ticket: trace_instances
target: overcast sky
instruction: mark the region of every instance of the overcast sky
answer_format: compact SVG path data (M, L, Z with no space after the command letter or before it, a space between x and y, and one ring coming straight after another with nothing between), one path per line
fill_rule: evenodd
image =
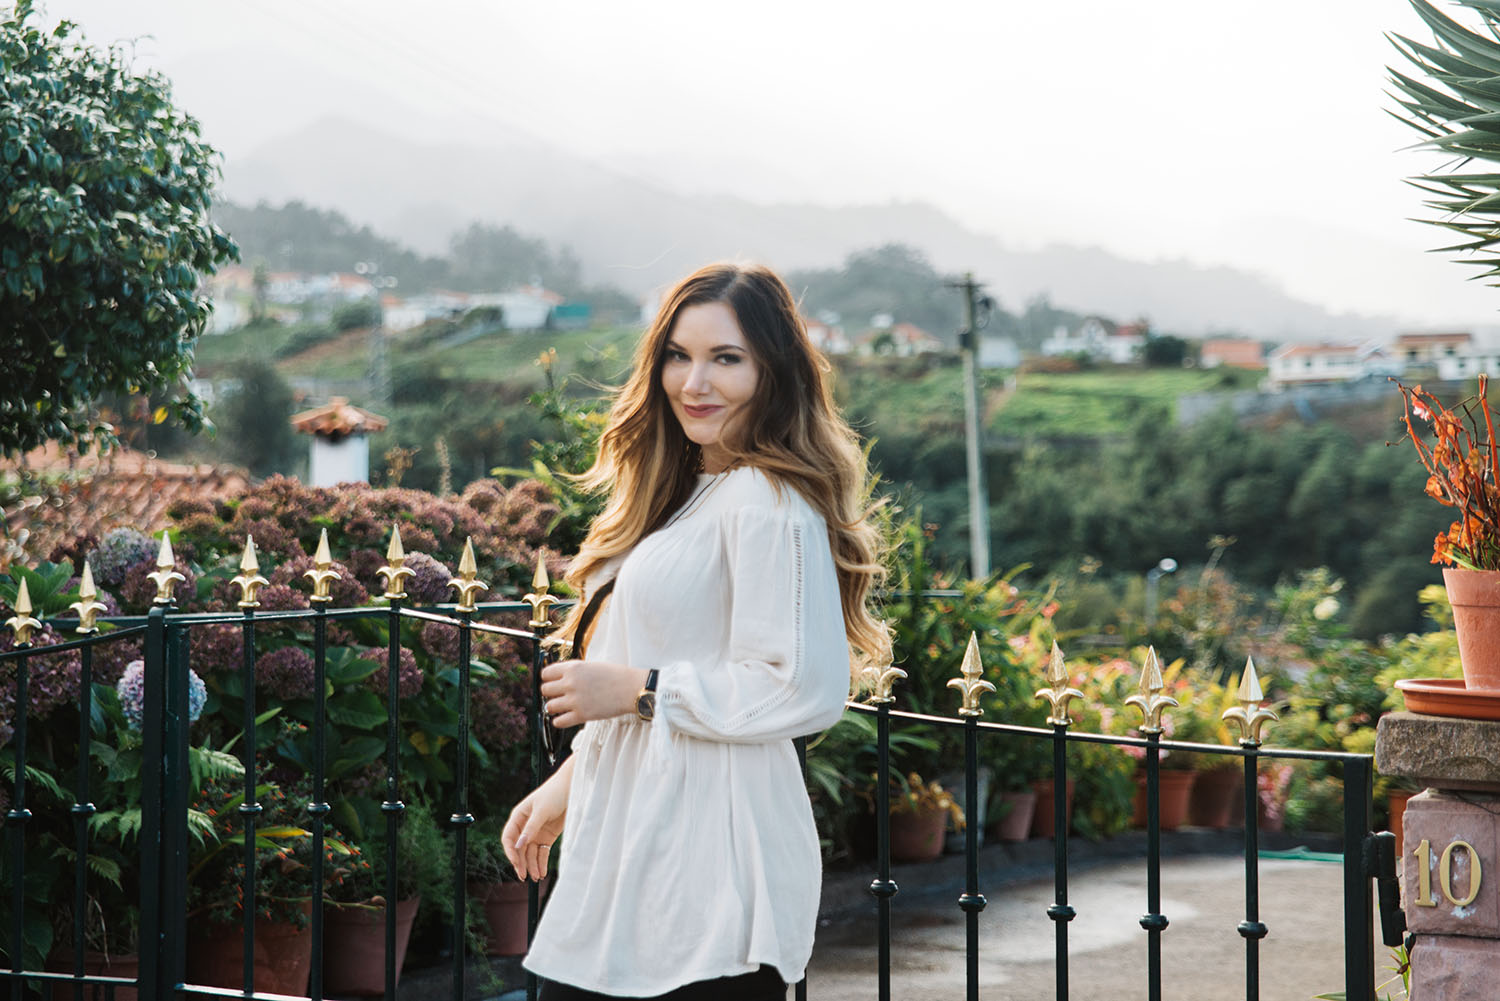
M1384 32L1432 38L1405 0L1265 0L1249 5L1186 0L1024 2L765 0L734 4L707 0L535 0L504 2L350 0L48 0L48 17L74 19L95 43L138 37L135 58L173 78L178 102L196 116L230 163L265 141L329 114L402 125L421 134L483 137L500 126L682 190L726 192L757 201L844 203L921 199L1018 248L1063 243L1099 246L1141 260L1174 258L1246 268L1332 310L1385 313L1428 324L1494 324L1500 317L1500 292L1466 280L1471 270L1424 251L1443 240L1438 229L1406 220L1425 211L1403 177L1443 162L1431 153L1401 152L1417 135L1390 117L1384 68L1398 59Z

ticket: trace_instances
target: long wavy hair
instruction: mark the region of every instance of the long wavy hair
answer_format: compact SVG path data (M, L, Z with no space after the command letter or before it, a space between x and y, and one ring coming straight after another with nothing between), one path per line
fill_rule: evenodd
M685 435L660 382L667 344L680 312L690 306L720 301L733 311L759 375L754 395L724 445L731 468L747 464L761 470L778 489L794 488L825 520L840 587L844 627L852 651L851 674L856 681L861 667L888 665L891 654L890 630L867 608L871 590L884 576L879 532L873 522L865 457L856 435L835 409L827 378L829 365L810 343L791 294L782 280L766 267L713 264L687 276L667 294L651 326L638 345L631 375L617 392L594 464L577 479L585 489L610 492L604 509L592 523L566 579L582 595L585 583L609 560L629 551L645 536L658 529L690 497L701 462L701 449ZM581 602L559 628L558 638L570 637L580 614Z

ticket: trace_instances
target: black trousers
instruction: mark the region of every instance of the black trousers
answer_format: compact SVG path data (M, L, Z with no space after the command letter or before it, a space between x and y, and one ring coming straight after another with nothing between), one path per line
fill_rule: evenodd
M773 966L762 965L756 972L690 983L667 993L649 998L637 998L632 1001L785 1001L786 986ZM606 995L561 984L543 981L539 993L539 1001L623 1001L615 995Z

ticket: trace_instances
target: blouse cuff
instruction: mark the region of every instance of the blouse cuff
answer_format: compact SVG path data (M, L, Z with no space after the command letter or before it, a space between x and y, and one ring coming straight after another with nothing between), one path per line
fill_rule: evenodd
M656 707L650 726L651 730L648 743L648 758L654 768L658 770L666 767L674 756L674 743L672 739L676 731L672 718L678 707L673 697L677 687L676 682L682 672L693 670L689 661L677 661L659 668L658 677Z

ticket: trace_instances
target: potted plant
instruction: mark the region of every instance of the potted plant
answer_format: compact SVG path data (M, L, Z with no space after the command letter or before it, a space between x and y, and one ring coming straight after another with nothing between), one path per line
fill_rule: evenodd
M964 813L949 791L936 781L926 781L913 771L909 775L896 777L892 790L890 810L890 857L894 862L915 862L932 861L942 854L944 846L944 831L950 820L961 831L965 823Z
M492 956L515 956L525 954L528 944L528 884L517 879L504 853L501 838L501 824L497 821L477 824L469 831L466 852L469 906L468 933L473 937L478 930L483 953Z
M1410 388L1397 383L1403 397L1406 432L1429 475L1425 493L1459 512L1449 529L1435 538L1432 562L1444 565L1443 576L1452 608L1466 690L1500 694L1500 453L1496 449L1494 418L1487 399L1488 376L1480 374L1478 394L1450 409L1420 386ZM1431 443L1419 428L1419 423L1431 426Z
M298 995L306 992L312 957L309 921L312 906L311 867L314 845L312 833L302 826L300 805L310 801L309 789L297 788L290 794L272 782L257 787L256 800L262 808L255 830L256 897L250 906L256 945L254 961L255 988L259 992ZM208 782L200 806L208 824L193 826L197 841L189 857L187 910L194 940L189 951L188 976L190 982L234 989L243 989L244 856L245 832L239 811L245 792ZM337 830L325 828L324 853L325 893L342 875L341 860L353 853Z
M385 993L387 899L386 846L383 840L368 841L351 849L350 855L339 859L330 880L324 927L324 988L332 995L379 995ZM399 825L396 842L395 975L399 984L413 925L423 898L444 901L450 884L446 845L430 808L419 801L408 804Z

